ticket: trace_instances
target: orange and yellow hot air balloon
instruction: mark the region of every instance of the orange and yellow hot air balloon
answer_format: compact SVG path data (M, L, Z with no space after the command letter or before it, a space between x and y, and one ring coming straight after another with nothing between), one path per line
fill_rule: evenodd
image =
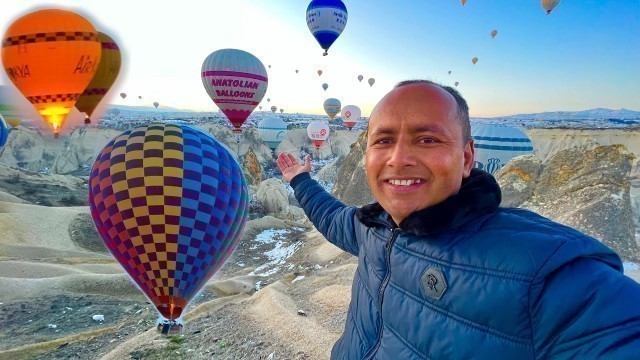
M101 46L96 29L88 20L77 14L67 10L47 9L33 12L23 16L12 23L3 38L1 55L4 68L12 82L31 103L52 129L56 139L69 113L96 73L101 55Z
M88 86L77 101L76 107L80 112L84 112L87 116L85 120L86 125L90 123L90 118L97 107L118 77L121 65L121 55L118 46L114 40L106 34L99 32L98 35L102 48L101 53L100 62L95 75Z

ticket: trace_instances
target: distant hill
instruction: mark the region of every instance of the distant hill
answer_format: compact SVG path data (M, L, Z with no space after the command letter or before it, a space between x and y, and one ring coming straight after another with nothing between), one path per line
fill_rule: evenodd
M561 111L526 114L521 114L506 116L491 118L494 119L525 120L605 120L609 119L628 120L640 120L640 112L626 109L615 110L603 108L596 108L594 109L579 111Z
M107 109L118 109L122 111L145 112L153 111L160 112L166 111L174 113L177 112L194 113L194 111L192 110L179 109L167 106L161 105L156 109L155 107L151 106L138 106L118 105L110 104Z

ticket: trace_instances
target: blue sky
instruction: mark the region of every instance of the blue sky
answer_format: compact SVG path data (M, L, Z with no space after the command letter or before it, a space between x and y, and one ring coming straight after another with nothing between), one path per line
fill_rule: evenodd
M291 112L323 113L322 104L326 97L338 97L343 103L359 105L367 117L377 101L398 81L413 78L425 78L449 84L460 81L459 89L469 102L472 116L492 116L560 110L581 110L598 107L640 109L640 0L563 0L553 13L547 17L538 0L469 0L464 7L456 0L383 1L379 0L345 0L350 15L346 29L325 57L306 26L305 13L308 2L299 0L218 0L158 1L134 0L87 1L71 0L49 1L3 0L0 29L3 33L15 18L35 8L63 7L76 11L88 17L98 29L112 35L124 51L124 68L109 100L114 104L149 105L155 100L166 106L199 110L217 110L202 86L199 73L204 58L217 49L231 47L251 52L271 67L268 96L272 104ZM365 83L370 76L377 80L372 89ZM126 91L130 96L124 101L114 95ZM489 36L493 28L499 32L494 40ZM324 81L330 85L326 92L320 87ZM323 77L317 77L316 69L324 69ZM470 61L475 55L480 59L475 66ZM365 81L358 83L356 76L365 75ZM9 84L8 79L3 75L0 84ZM145 101L136 101L139 94Z

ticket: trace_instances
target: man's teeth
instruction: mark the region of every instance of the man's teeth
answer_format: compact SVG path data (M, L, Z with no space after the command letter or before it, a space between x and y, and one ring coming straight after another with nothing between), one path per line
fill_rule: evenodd
M423 181L419 179L417 180L389 180L390 183L394 185L401 186L409 186L415 184L421 183Z

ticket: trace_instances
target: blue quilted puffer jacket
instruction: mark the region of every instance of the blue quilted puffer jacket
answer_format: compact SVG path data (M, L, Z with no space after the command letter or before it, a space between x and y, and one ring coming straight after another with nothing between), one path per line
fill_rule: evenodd
M491 175L474 169L470 177L464 180L460 192L441 203L412 214L397 227L393 226L387 213L376 203L361 208L347 207L328 193L305 172L290 181L297 199L319 231L333 244L358 257L358 266L353 280L351 300L343 334L332 350L333 359L640 359L640 285L622 274L621 261L615 253L595 239L526 210L500 207L500 188Z

